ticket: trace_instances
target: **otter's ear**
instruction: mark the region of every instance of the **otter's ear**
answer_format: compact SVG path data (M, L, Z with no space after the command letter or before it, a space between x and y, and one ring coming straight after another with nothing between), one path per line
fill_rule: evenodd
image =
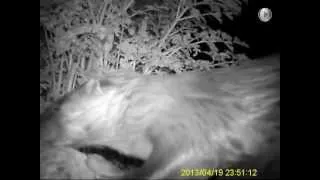
M78 93L81 95L102 95L103 93L99 80L94 79L90 79L90 80L83 84L79 89Z

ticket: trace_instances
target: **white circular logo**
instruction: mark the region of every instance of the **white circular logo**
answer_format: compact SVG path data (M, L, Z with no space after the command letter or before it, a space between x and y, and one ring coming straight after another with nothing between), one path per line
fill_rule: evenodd
M259 10L258 16L261 21L265 22L270 21L270 20L272 17L272 13L270 9L268 8L263 8Z

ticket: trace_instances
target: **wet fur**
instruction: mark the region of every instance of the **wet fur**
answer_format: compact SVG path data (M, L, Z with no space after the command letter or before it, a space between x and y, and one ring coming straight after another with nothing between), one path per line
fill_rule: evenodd
M141 158L147 160L141 168L134 169L126 173L123 178L130 178L134 177L151 179L158 178L179 177L179 169L184 168L222 168L235 167L260 168L262 174L264 168L269 162L274 161L279 164L278 160L280 156L280 65L278 59L273 57L266 61L248 63L240 67L219 70L212 72L191 72L168 76L144 76L128 73L106 75L88 82L80 88L64 98L53 112L40 125L40 144L46 143L53 147L75 148L92 145L96 146L103 145L109 146L125 154ZM280 173L280 168L275 171ZM121 172L119 177L124 176Z

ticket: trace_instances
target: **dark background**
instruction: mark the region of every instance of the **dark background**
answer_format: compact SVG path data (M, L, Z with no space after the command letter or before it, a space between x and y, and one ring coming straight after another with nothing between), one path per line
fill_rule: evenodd
M268 55L274 53L280 53L279 23L280 18L279 9L279 0L276 4L275 0L249 0L248 6L244 6L242 15L233 22L228 22L222 27L225 28L228 33L239 36L240 39L246 41L250 45L250 49L246 50L249 56L254 58ZM272 13L272 19L268 22L264 22L260 21L258 17L258 13L260 9L265 7L271 9Z

